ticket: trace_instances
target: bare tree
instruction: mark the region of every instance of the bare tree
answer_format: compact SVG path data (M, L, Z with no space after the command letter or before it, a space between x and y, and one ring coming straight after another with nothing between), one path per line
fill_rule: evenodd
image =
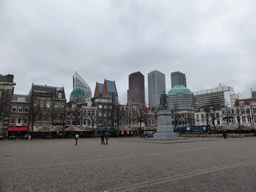
M30 98L30 102L29 117L29 125L31 125L31 134L33 138L34 130L34 124L37 118L38 117L41 110L40 109L40 105L37 103L34 91L32 91ZM30 129L28 129L28 136L30 133Z
M242 105L238 106L236 106L235 110L235 114L238 124L239 134L241 134L241 118L244 113L244 106Z
M177 130L177 126L179 122L179 118L180 120L178 113L178 109L179 111L178 106L179 105L175 105L171 108L171 112L173 120L174 130L176 131Z
M122 110L121 109L120 105L116 103L113 103L112 101L112 115L111 119L113 128L115 125L116 127L115 126L116 132L116 136L119 136L119 133L120 123L122 119L125 115L125 112Z
M145 122L146 117L146 113L145 106L140 105L138 109L135 114L135 121L136 119L139 123L139 133L140 137L142 136L141 133L141 125L144 121Z

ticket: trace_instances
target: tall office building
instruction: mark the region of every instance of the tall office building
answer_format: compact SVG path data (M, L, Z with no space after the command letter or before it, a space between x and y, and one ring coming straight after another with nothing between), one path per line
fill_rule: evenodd
M80 88L84 90L87 98L92 97L92 92L90 87L89 86L81 77L76 71L73 76L73 89Z
M171 82L172 88L177 85L182 85L186 87L187 87L186 82L186 78L185 74L178 71L171 73Z
M144 74L143 76L140 72L136 72L129 75L129 88L127 92L127 104L130 101L136 103L146 104L145 103L145 96L144 79Z
M165 83L165 74L162 73L156 70L149 73L148 74L148 101L149 107L159 107L160 101L160 96L162 92L166 90Z

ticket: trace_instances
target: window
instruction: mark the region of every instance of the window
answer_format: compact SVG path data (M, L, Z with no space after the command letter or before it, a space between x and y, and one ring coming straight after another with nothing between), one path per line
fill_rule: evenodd
M246 123L246 121L245 116L242 116L242 122L245 123Z
M76 108L78 106L76 104L72 104L72 108Z
M58 92L58 98L62 99L60 98L62 98L62 93L60 92Z
M15 118L13 116L11 119L11 123L10 121L11 124L15 124Z
M23 106L19 106L18 111L19 112L23 112Z
M21 124L21 117L18 117L18 124Z
M40 101L40 108L44 108L44 101Z
M98 114L99 117L103 116L102 115L102 111L99 111Z
M252 117L248 116L247 115L248 123L251 123L251 118Z
M107 117L107 113L108 112L104 111L104 117Z
M27 112L25 113L29 112L29 108L28 107L24 107L24 112Z
M28 119L24 118L26 119L23 119L23 123L26 124L28 123Z
M12 106L12 112L16 112L17 110L17 106Z
M101 109L102 109L102 105L98 105L98 108Z
M50 108L50 102L46 102L46 108Z
M104 105L104 109L107 109L109 107L106 105Z
M54 104L56 105L53 107L58 108L59 107L58 104Z
M0 91L0 100L2 97L2 91Z

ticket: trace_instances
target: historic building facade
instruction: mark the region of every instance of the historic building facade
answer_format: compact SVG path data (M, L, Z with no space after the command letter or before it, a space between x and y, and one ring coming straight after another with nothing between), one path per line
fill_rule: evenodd
M198 125L207 125L207 124L212 127L216 126L216 129L220 128L221 129L226 129L235 130L239 129L239 126L243 128L240 129L255 129L256 127L256 100L255 98L252 98L248 99L244 99L236 100L235 105L232 107L223 107L216 109L215 109L211 107L207 110L202 108L196 112L195 113L195 124Z
M13 82L14 76L9 74L10 75L0 75L0 135L6 136L8 132L7 129L8 129L10 112L11 110L11 103L12 97L14 90L14 86L17 84Z
M97 109L97 120L96 122L98 130L101 130L106 128L115 127L114 117L114 113L113 111L115 106L118 105L118 93L116 87L115 81L111 81L105 79L103 84L96 82L94 97L92 99L93 107L94 105Z
M48 132L53 130L56 129L56 125L60 127L65 125L65 115L66 101L65 92L63 87L54 87L45 85L38 85L32 84L32 86L30 92L30 101L31 101L30 105L31 123L30 121L31 127L30 131L43 132Z
M29 116L30 100L30 96L28 95L20 95L14 94L12 98L11 105L10 119L9 124L8 131L9 135L12 134L23 136L27 133L28 129L29 121Z

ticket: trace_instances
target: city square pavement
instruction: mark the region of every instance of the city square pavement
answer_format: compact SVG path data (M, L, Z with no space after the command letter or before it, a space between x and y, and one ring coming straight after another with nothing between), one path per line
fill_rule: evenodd
M80 138L76 147L74 139L54 139L44 140L40 139L26 140L0 140L0 191L114 191L256 191L256 137L223 139L205 139L201 138L173 141L157 141L137 137L115 138L109 138L109 145L101 145L100 138Z

